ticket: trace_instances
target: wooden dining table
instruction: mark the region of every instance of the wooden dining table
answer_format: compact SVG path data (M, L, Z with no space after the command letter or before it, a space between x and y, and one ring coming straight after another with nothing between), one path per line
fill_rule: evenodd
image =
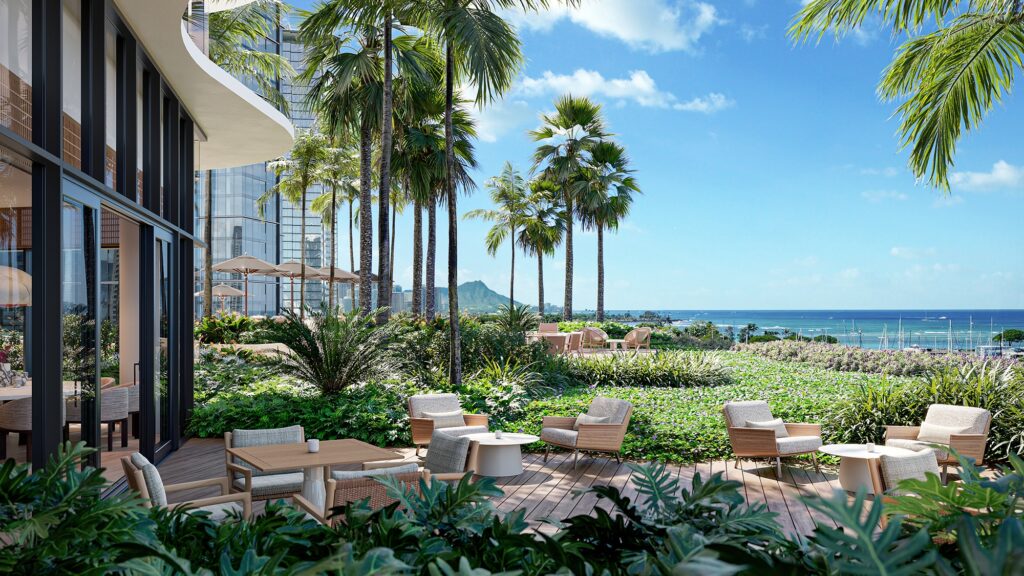
M245 447L227 448L228 453L237 458L243 460L261 472L284 472L301 468L304 475L301 495L310 502L322 507L326 498L325 477L331 466L353 464L401 459L402 455L394 451L377 447L355 439L320 440L318 452L309 452L307 443L295 443Z
M0 387L0 403L16 400L24 399L32 397L32 384L31 381L24 386L20 387ZM72 381L63 381L63 392L65 397L76 395L76 383Z

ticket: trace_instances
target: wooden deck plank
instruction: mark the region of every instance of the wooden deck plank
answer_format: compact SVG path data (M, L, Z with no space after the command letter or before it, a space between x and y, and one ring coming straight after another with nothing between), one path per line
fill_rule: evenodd
M777 519L785 533L790 534L794 534L798 532L797 528L793 520L776 476L774 465L758 469L755 473L759 478L767 505L769 510L777 514Z
M801 498L802 494L793 474L794 468L790 466L783 466L783 475L778 480L777 484L784 498L795 528L795 534L804 535L813 533L816 523L809 510Z
M507 512L520 508L534 492L542 487L551 476L553 470L557 468L564 460L566 456L562 454L557 454L546 463L539 457L534 464L532 474L517 486L505 486L506 495L496 507L501 511Z
M549 459L547 479L539 486L520 504L519 508L526 510L526 517L536 522L537 517L535 513L537 507L547 501L552 491L565 482L567 477L573 473L573 461L570 453L563 453L562 459L558 461L554 455Z
M789 471L802 497L813 498L821 496L818 491L815 485L815 481L812 475L816 475L813 469L808 469L800 467L792 467ZM838 526L831 518L808 505L807 509L812 519L817 523L832 527Z
M618 489L621 495L630 483L633 471L628 462L623 461L608 485ZM610 501L602 498L597 503L596 508L600 508L606 511L611 510L612 506Z
M591 515L598 501L598 496L592 493L588 493L579 498L572 510L566 516L580 515L583 514ZM621 465L611 459L607 459L605 465L592 483L590 487L608 485L617 472Z

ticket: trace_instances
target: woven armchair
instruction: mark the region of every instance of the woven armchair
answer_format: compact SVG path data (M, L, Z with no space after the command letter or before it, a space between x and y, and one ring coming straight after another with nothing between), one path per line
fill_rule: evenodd
M586 414L578 417L561 417L547 416L543 417L540 439L547 444L543 460L547 461L551 446L566 448L573 451L574 467L578 464L579 451L602 452L612 453L619 462L620 452L632 413L632 404L624 400L601 397L595 397ZM585 423L586 418L603 420L599 423Z
M138 452L130 456L121 458L122 465L129 488L139 493L146 507L161 506L172 508L187 508L189 512L208 512L213 520L218 521L226 519L231 511L240 513L242 517L248 519L251 515L251 496L248 492L230 493L229 478L223 477L169 485L164 484L157 468ZM167 493L214 486L221 488L221 495L171 504L168 504Z
M24 435L26 442L25 462L31 462L32 405L32 398L24 398L0 404L0 460L5 460L7 456L7 446L8 434L13 432Z
M800 423L780 423L783 429L764 427L754 427L751 423L769 422L775 420L767 403L763 401L744 401L740 402L727 402L722 409L735 459L734 467L738 467L740 458L765 458L774 459L777 475L781 477L782 472L781 457L803 454L811 454L815 468L819 469L816 454L822 444L820 424Z
M115 388L101 389L99 393L100 399L99 413L100 423L107 423L108 451L113 451L113 437L117 424L121 424L121 447L128 447L129 392L126 388ZM82 423L82 401L80 397L66 398L66 418L64 428L64 437L66 441L70 433L69 423Z
M645 327L635 328L625 335L624 340L624 347L627 349L633 349L637 350L644 348L650 350L651 344L651 336L652 332L651 328Z
M930 450L933 444L946 445L962 455L971 458L979 465L984 462L984 456L991 423L991 414L987 409L973 407L936 404L932 404L929 408L922 426L886 426L885 435L885 445L917 451ZM949 450L933 449L938 465L942 465L942 478L945 482L948 466L958 464L956 459ZM948 433L948 443L935 439L922 439L922 428L926 424Z
M559 332L559 327L558 323L539 323L538 327L537 332L542 333L555 333Z
M335 512L335 508L339 508L348 504L368 499L370 508L376 510L390 505L397 500L387 493L387 488L379 480L385 477L393 478L404 485L408 491L420 492L420 479L429 483L430 473L425 470L419 470L417 464L413 463L403 466L352 472L332 472L332 478L326 480L326 497L323 506L318 506L306 499L300 494L295 494L292 502L322 524L333 526L343 519L343 515Z
M430 445L432 436L435 429L442 430L451 435L457 436L480 433L488 432L488 416L484 414L462 414L460 424L435 426L435 420L426 414L450 413L462 410L457 394L427 394L411 396L408 401L408 409L412 438L418 456L421 448Z
M580 332L573 332L569 334L565 352L568 356L574 354L578 356L582 354L583 342L582 344L583 334Z
M280 444L305 443L304 429L300 426L292 426L283 428L254 430L243 430L239 429L225 433L225 461L227 476L231 481L230 488L231 492L246 492L251 494L252 500L271 500L290 497L301 491L304 477L301 469L288 470L279 472L264 472L257 470L243 460L234 458L226 450L232 448Z
M582 327L583 339L583 348L603 348L607 345L609 338L607 334L599 328L593 327Z

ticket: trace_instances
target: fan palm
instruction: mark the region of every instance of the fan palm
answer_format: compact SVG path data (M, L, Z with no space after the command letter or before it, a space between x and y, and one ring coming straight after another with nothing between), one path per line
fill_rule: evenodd
M321 217L322 222L330 227L330 270L328 290L328 306L334 309L334 283L338 245L337 240L337 212L340 203L348 201L351 215L351 203L358 193L357 172L358 174L358 154L351 143L340 143L345 145L332 148L323 170L322 184L329 188L331 194L322 194L311 203L310 210ZM351 221L350 223L350 245L351 243Z
M566 228L566 220L556 188L548 181L541 179L535 179L530 182L531 193L527 200L527 206L517 244L529 255L536 256L538 265L538 314L543 318L544 310L544 285L543 260L545 256L554 254L556 248L562 241Z
M540 143L534 154L534 171L544 165L544 177L554 183L560 191L565 209L566 226L565 233L565 288L563 316L566 320L572 320L573 272L573 225L577 211L576 202L586 183L583 174L593 148L610 134L606 131L600 105L585 97L575 97L570 94L562 97L556 101L554 114L542 115L542 126L530 133L534 140Z
M597 245L598 286L596 316L597 321L604 321L604 238L603 233L605 229L617 229L619 223L629 212L632 202L632 194L641 192L629 166L629 159L624 148L615 142L603 141L594 146L587 166L584 171L586 183L581 195L579 210L581 223L585 229L594 229L597 234Z
M510 162L506 162L500 175L489 179L486 185L496 209L481 209L473 210L465 214L465 218L475 218L490 221L493 225L486 235L485 244L488 254L495 255L502 244L508 239L511 243L511 266L509 296L509 308L514 308L515 259L517 232L521 228L526 213L528 188L522 176Z
M1016 0L978 0L967 2L944 0L814 0L807 3L796 16L789 31L790 36L799 41L831 31L840 36L858 28L869 18L878 18L896 34L907 36L884 73L879 86L880 96L887 101L899 100L900 128L903 146L910 148L909 166L915 175L948 192L950 167L954 164L956 146L963 134L977 128L985 116L1012 88L1015 70L1021 68L1024 57L1024 4ZM920 33L926 25L929 31Z
M278 179L278 183L262 195L256 202L260 218L265 218L265 207L274 196L281 196L300 209L300 238L306 239L307 192L310 187L323 181L325 166L330 158L331 152L330 142L327 137L314 130L298 132L288 157L283 157L268 163L268 169L274 172ZM305 316L306 253L304 240L300 249L300 262L302 266L302 272L300 276L300 318Z
M288 11L288 6L279 0L260 0L231 10L212 13L208 17L208 55L214 63L235 76L249 79L257 85L262 96L283 111L288 113L288 102L278 89L278 81L283 77L290 77L295 72L287 60L280 55L255 49L263 38L271 36L280 18ZM212 252L209 248L204 251L204 316L211 317L213 296ZM205 219L203 234L208 247L212 245L212 214L213 208L211 175L208 171L205 177L206 192L203 198Z

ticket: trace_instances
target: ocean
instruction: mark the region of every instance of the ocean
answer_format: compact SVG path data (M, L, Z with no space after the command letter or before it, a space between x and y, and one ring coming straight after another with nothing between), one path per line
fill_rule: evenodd
M757 324L759 334L763 330L782 332L786 330L809 337L826 334L837 338L841 344L875 349L919 346L923 348L969 350L982 346L993 345L992 335L1011 328L1024 329L1024 310L959 310L652 310L657 314L671 319L675 325L686 326L693 322L712 322L723 330L731 326L738 335L740 328L750 323ZM641 314L645 310L608 310L607 314Z

